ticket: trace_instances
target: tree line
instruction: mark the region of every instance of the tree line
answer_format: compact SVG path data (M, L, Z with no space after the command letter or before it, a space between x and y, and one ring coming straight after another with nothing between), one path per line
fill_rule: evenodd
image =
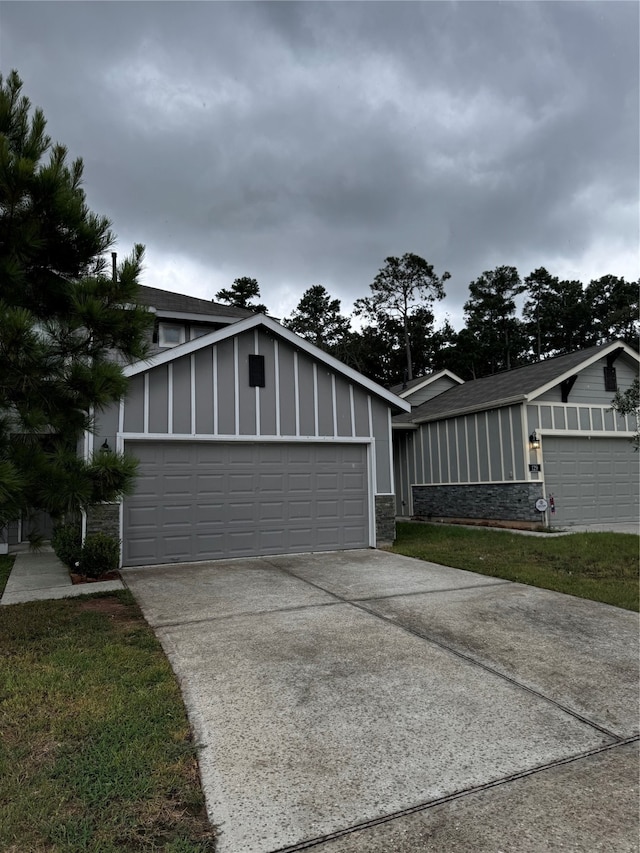
M352 317L342 314L340 300L333 298L322 284L308 288L289 317L282 319L283 325L382 385L392 386L447 367L466 381L619 338L638 349L640 281L627 281L622 277L607 274L586 284L576 280L564 280L540 266L522 279L515 266L500 266L484 272L469 285L469 296L464 305L464 327L456 332L448 318L436 327L433 304L445 298L445 282L451 277L447 271L438 276L431 264L416 254L408 253L400 257L388 257L371 284L369 296L356 300ZM267 311L255 302L261 295L256 278L237 278L232 287L218 292L215 298L233 305L254 310Z

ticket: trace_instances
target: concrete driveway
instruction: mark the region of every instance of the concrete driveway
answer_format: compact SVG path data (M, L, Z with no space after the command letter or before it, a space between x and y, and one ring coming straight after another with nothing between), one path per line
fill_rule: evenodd
M196 737L201 746L200 766L210 819L219 829L219 853L263 853L312 849L327 853L448 853L522 853L528 851L638 851L638 617L616 608L379 551L365 550L123 570L123 576L157 633L179 679Z

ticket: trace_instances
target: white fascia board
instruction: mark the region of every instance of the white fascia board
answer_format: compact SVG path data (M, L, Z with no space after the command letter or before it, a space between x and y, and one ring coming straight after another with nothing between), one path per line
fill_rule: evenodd
M128 377L137 375L155 367L168 363L206 347L239 335L256 327L261 326L311 357L324 363L331 369L402 411L411 412L411 404L349 367L264 314L258 314L230 324L223 329L217 330L152 356L147 360L137 362L123 369L124 375Z
M159 321L170 320L179 320L215 323L230 324L235 323L244 318L232 317L225 315L219 315L214 313L208 314L203 314L159 309L154 309Z
M432 415L426 414L422 417L415 418L414 423L419 424L449 419L475 413L520 404L528 401L525 394L521 394L508 398L504 398L480 403L461 408L443 412Z
M447 369L444 369L425 378L423 382L413 386L409 389L404 390L398 395L403 398L409 397L418 391L431 384L435 381L444 377L448 377L459 384L464 384L464 380L463 380L455 374Z
M640 355L624 342L620 340L611 343L601 349L596 353L571 369L566 371L544 385L527 394L527 401L531 401L577 373L578 373L605 357L613 351L622 348L626 354L640 366Z

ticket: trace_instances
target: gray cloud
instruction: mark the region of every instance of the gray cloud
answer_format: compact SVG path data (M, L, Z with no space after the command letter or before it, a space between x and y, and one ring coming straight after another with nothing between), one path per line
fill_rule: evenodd
M452 275L443 309L459 320L469 281L499 263L516 265L524 277L535 265L587 279L608 272L637 276L638 192L638 5L618 2L494 3L419 2L364 3L0 3L0 71L18 68L30 99L45 110L51 135L83 158L89 205L112 219L124 253L135 240L147 244L146 283L209 296L241 274L257 277L266 303L277 314L287 314L308 286L322 282L347 308L363 294L386 256L413 250Z

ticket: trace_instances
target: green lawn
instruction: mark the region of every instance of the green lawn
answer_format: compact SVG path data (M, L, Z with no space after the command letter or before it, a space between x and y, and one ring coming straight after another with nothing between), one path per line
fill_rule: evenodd
M106 595L13 605L0 608L0 850L10 853L52 853L150 851L169 853L203 853L214 850L213 830L208 822L197 770L196 755L178 686L160 646L128 591Z
M639 605L639 537L631 534L603 533L577 533L559 537L522 535L501 530L418 523L398 523L397 540L392 550L397 553L450 566L545 588L638 611Z

